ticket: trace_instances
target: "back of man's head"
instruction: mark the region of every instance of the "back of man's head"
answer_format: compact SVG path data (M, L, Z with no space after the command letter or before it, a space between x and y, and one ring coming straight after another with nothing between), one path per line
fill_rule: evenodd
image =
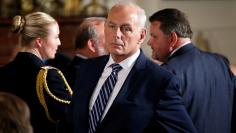
M85 19L84 19L80 25L75 38L75 49L82 49L87 46L86 45L86 44L89 39L93 39L96 40L98 38L99 34L96 28L97 28L96 26L103 24L104 24L106 19L102 17L90 17Z
M183 38L192 38L193 31L192 33L191 27L188 20L187 19L186 15L184 13L177 9L171 8L168 8L158 11L151 16L150 16L149 20L151 23L155 21L157 21L161 22L161 24L160 29L167 35L171 34L171 32L175 32L176 33L178 37Z

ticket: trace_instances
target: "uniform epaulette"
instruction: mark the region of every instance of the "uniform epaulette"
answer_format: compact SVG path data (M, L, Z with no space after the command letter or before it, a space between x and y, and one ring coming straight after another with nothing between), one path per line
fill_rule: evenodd
M37 76L36 86L36 90L38 98L42 106L43 106L48 119L53 122L58 122L54 120L53 120L50 115L48 109L45 99L44 93L44 89L50 97L51 97L57 101L64 104L70 104L70 101L68 100L63 99L58 97L51 92L47 84L47 76L48 70L54 69L55 70L56 70L61 77L64 82L66 86L66 91L68 91L69 95L72 96L73 94L73 92L65 78L62 72L58 69L54 67L48 66L43 66L39 72Z

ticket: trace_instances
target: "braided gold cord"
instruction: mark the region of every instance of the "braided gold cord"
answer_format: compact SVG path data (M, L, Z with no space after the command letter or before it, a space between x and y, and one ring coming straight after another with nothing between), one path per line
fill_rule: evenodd
M57 121L53 120L50 115L45 101L43 90L44 87L43 86L44 80L43 82L44 78L45 74L44 75L44 70L40 70L40 71L37 77L36 85L36 89L37 95L41 104L44 108L47 118L52 122L57 123Z
M53 69L57 70L58 74L60 75L64 82L66 86L66 89L72 97L73 93L73 92L65 78L62 72L58 69L54 67L46 66L42 67L41 68L41 69L38 74L37 77L36 85L36 89L37 95L41 104L44 108L46 115L49 120L53 122L57 122L58 121L53 120L50 116L46 103L44 93L44 88L49 95L50 96L57 101L61 103L68 104L70 104L70 101L68 100L66 100L59 98L52 93L49 88L47 84L47 79L46 81L47 76L47 73L49 69Z
M70 104L70 101L59 98L52 93L49 88L47 84L46 78L48 70L49 68L50 70L50 67L46 67L44 74L45 72L44 76L45 74L44 79L44 85L45 89L49 95L57 101L62 103L69 104ZM55 68L52 69L56 69L59 74L62 78L66 86L66 90L68 91L71 96L72 96L73 93L64 76L60 70Z

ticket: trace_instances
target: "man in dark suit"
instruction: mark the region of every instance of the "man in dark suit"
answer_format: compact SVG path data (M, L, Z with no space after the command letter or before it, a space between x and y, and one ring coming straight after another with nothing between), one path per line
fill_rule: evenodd
M102 17L88 17L90 18L85 18L80 25L75 38L75 43L76 55L73 59L72 61L72 65L78 65L85 59L96 57L108 54L105 48L104 47L105 43L104 32L104 24L106 19Z
M76 88L71 105L71 110L68 120L71 124L74 133L94 133L145 133L158 132L162 133L169 132L195 132L195 129L185 109L181 98L178 91L179 89L179 83L176 77L147 58L140 49L141 45L145 39L146 33L145 23L146 19L145 11L138 6L132 3L118 3L111 8L105 25L105 37L106 47L110 55L87 60L81 64L79 69ZM109 75L114 73L112 66L115 64L122 68L118 73L118 77L114 76L112 79ZM109 98L107 98L108 92L112 85L110 81L114 81L117 77L117 80ZM104 99L108 100L108 104L102 104ZM104 83L110 82L111 85L103 86ZM105 110L99 110L100 107ZM94 109L99 107L98 111ZM100 94L105 91L104 95ZM98 105L98 101L102 101ZM97 114L101 114L100 118ZM109 81L105 79L110 79ZM93 123L98 121L98 123Z
M180 91L183 96L185 106L191 117L199 133L231 133L231 120L233 104L233 96L234 92L233 85L233 75L229 68L227 61L223 56L202 51L195 47L191 42L192 32L190 25L184 14L180 11L176 9L163 9L153 14L149 19L151 23L150 28L150 34L151 36L148 42L152 49L152 57L160 61L164 62L163 66L178 76L181 80L181 86Z
M72 87L74 85L76 67L79 67L80 63L84 61L89 58L92 58L108 54L104 46L105 45L104 30L105 18L103 17L88 17L83 20L78 29L76 34L74 43L75 45L75 52L76 54L72 60L69 66L68 72L66 73L70 74L67 76L67 78Z

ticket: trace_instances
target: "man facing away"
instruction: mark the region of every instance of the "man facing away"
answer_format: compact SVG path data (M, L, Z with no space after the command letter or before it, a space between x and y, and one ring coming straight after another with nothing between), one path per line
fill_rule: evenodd
M180 91L183 96L185 106L196 128L199 133L231 133L231 120L233 104L234 87L233 82L233 76L224 57L218 54L214 54L202 51L195 47L191 41L192 34L193 34L189 23L184 13L176 9L169 8L171 9L165 9L155 12L149 19L151 24L150 27L150 34L151 36L148 42L152 49L152 57L160 61L164 62L163 66L178 76L181 80L181 84Z
M73 58L72 63L74 65L78 65L80 64L82 60L86 59L100 56L108 54L104 46L105 45L104 30L104 26L106 19L102 17L88 17L90 18L85 18L80 25L75 38L75 44L76 56Z
M75 51L76 55L74 57L71 62L68 70L68 74L67 78L71 86L74 86L75 79L76 67L79 67L81 63L87 59L96 57L108 54L108 53L104 46L105 45L104 30L104 26L106 19L107 18L101 17L89 17L84 19L77 30L74 43L75 47Z
M191 120L188 115L183 104L182 99L179 93L179 82L175 76L162 68L150 60L145 56L140 48L146 36L146 27L145 29L146 16L144 10L132 3L118 3L111 8L105 25L105 46L110 54L105 56L86 60L85 62L80 64L79 70L77 74L76 83L76 90L74 93L68 120L72 126L73 132L77 133L143 133L158 132L162 133L169 132L173 133L186 132L196 132Z

